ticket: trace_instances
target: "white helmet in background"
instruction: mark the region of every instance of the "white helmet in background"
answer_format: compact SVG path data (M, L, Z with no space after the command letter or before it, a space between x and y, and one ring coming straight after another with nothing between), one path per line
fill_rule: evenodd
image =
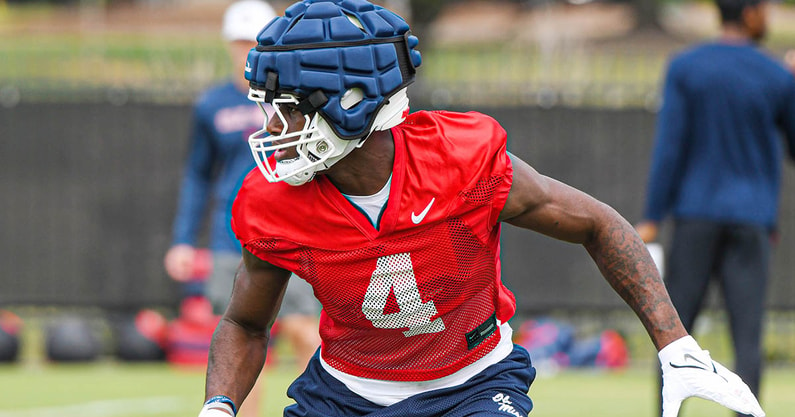
M259 0L241 0L230 5L226 10L223 20L223 24L221 33L223 38L227 41L235 41L240 40L251 41L255 41L258 34L264 26L276 17L276 13L270 4Z

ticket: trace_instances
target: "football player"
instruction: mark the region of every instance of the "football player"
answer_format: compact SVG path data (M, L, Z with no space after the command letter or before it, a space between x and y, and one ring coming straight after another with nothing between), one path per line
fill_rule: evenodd
M291 271L310 283L323 306L320 325L322 344L305 371L287 390L296 403L285 409L284 416L419 416L527 415L533 407L527 392L536 374L526 351L512 343L509 321L517 309L513 294L501 283L499 239L503 222L583 245L611 286L637 314L659 352L665 379L665 417L675 417L682 399L693 395L711 399L743 413L765 416L756 399L738 377L713 360L684 330L647 249L630 224L610 207L575 189L539 173L506 150L506 132L494 119L479 113L409 111L406 90L421 62L416 39L400 16L364 0L304 0L293 5L259 32L257 47L250 51L244 75L250 83L249 99L277 110L249 141L258 166L245 180L233 207L233 227L244 248L244 269L238 274L230 304L214 336L206 382L206 402L200 417L228 417L244 399L262 367L269 332Z

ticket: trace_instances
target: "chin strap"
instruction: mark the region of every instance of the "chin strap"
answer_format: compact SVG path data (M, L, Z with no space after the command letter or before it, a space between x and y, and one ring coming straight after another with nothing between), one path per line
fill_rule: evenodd
M313 92L307 97L299 102L297 105L298 110L301 111L302 114L307 115L317 111L328 103L329 99L322 90L318 89Z
M265 94L264 101L271 104L276 95L276 91L278 87L278 73L269 70L266 77L265 88ZM253 86L254 82L253 81L249 83Z

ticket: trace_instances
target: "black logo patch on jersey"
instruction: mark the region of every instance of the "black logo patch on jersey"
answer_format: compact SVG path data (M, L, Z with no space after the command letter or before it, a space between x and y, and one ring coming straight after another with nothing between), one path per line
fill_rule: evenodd
M470 350L482 343L486 339L497 330L496 313L495 313L473 330L465 334L468 349Z

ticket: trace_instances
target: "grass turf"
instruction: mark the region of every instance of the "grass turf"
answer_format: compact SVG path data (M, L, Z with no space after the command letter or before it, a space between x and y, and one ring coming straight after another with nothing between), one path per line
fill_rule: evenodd
M136 364L101 361L89 364L25 364L0 366L0 383L5 401L0 404L0 417L44 417L70 415L105 417L147 416L182 417L197 414L203 398L204 369L182 369L163 364ZM534 416L576 417L587 416L633 417L653 416L656 398L652 366L635 366L619 372L606 372L587 370L567 370L552 376L541 375L532 386L530 394L535 403ZM790 415L795 405L795 372L790 368L769 369L763 382L762 399L768 416L774 417ZM284 391L296 373L291 366L282 365L267 368L261 392L261 416L280 416L282 408L290 402ZM682 416L699 416L730 417L734 414L699 398L686 401Z

